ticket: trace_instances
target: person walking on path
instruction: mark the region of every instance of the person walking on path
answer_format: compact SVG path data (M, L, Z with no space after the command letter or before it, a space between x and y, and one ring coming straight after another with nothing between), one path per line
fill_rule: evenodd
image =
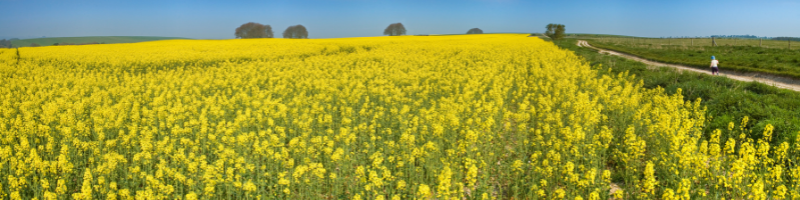
M719 69L718 67L719 61L714 58L716 57L712 55L711 58L712 59L711 62L710 66L712 73L712 75L719 75Z

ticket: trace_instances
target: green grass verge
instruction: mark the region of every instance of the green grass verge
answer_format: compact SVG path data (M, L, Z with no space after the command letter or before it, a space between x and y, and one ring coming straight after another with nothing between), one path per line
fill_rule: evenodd
M721 70L728 70L738 72L754 72L792 78L796 79L800 79L800 50L796 49L776 48L765 48L751 45L741 46L695 46L650 44L653 42L646 42L643 44L632 43L628 45L625 43L609 42L605 42L601 39L587 39L588 42L595 47L617 51L642 57L648 59L661 62L685 65L703 69L707 69L710 62L710 56L714 55L720 62L720 66ZM662 43L664 39L645 39L645 41L650 40L661 40ZM757 40L747 41L748 42L757 42Z
M628 72L634 75L643 82L645 88L665 88L666 93L673 94L681 87L685 101L695 101L699 98L702 99L701 104L707 107L708 122L705 130L706 134L716 129L726 130L730 121L741 121L746 115L750 119L747 127L751 128L751 136L759 138L766 124L772 124L775 128L774 132L775 144L785 141L793 141L800 130L800 93L755 82L743 82L722 77L690 72L680 72L672 68L660 67L648 68L645 64L619 57L600 54L593 49L578 47L574 38L553 42L560 47L573 51L578 55L583 57L594 67L602 73L613 75L624 72Z
M64 37L42 38L37 38L18 40L12 41L12 44L16 47L31 46L32 42L38 44L42 46L50 46L56 43L71 43L76 44L93 43L93 42L109 44L118 43L130 43L150 41L160 40L179 39L185 39L187 38L171 37L165 37L143 36L93 36L91 37Z

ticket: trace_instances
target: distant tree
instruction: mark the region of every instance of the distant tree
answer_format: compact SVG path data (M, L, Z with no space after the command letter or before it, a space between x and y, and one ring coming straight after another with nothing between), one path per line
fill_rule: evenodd
M0 48L11 48L12 46L11 40L2 39L1 41L0 39Z
M545 36L552 38L553 38L553 36L555 32L555 30L556 24L548 24L546 27L547 30L545 32Z
M800 38L790 37L776 37L772 39L774 40L787 41L787 40L790 41L800 41Z
M296 26L291 26L286 29L283 33L283 37L286 38L308 38L308 32L306 28L302 25L294 25Z
M392 24L391 24L385 29L383 34L385 35L394 36L404 35L406 34L406 30L403 25L402 23L394 23Z
M481 29L477 28L473 28L471 29L466 33L469 34L483 34L483 31Z
M37 47L42 46L36 43L32 43L31 42L30 47Z
M562 39L564 37L565 33L565 25L561 24L560 24L556 27L555 36L558 39Z
M53 46L58 46L60 44L58 43L54 43Z
M273 38L274 34L270 25L263 25L258 23L250 22L242 25L235 30L235 34L236 38Z
M558 40L563 38L564 37L565 29L565 25L561 24L549 24L546 26L547 30L544 34L554 40Z

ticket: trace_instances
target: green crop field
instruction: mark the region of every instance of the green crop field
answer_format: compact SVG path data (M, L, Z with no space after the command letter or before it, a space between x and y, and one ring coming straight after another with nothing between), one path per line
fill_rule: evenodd
M712 38L644 38L625 36L616 36L600 35L599 37L595 36L589 39L591 39L598 42L609 43L616 45L633 46L639 48L649 48L656 49L663 48L682 47L686 48L693 47L699 47L712 46ZM737 46L756 47L782 49L789 49L791 44L795 46L791 49L800 49L800 47L797 41L786 41L766 39L730 38L715 38L714 40L717 44L718 47L728 47ZM591 35L578 35L576 36L589 36Z
M792 78L800 78L800 45L795 42L794 47L790 48L790 41L785 41L750 39L715 39L717 46L712 46L711 38L693 39L687 38L673 39L638 38L630 37L599 37L588 35L579 35L575 38L584 39L594 46L626 53L657 61L669 63L682 64L704 69L708 68L710 58L713 54L720 62L720 67L723 72L726 70L740 72L756 72Z
M150 41L160 40L179 39L185 39L187 38L171 37L165 37L143 36L91 36L89 37L64 37L42 38L37 38L18 40L12 41L12 44L16 47L30 46L34 43L43 46L50 46L56 43L69 43L73 44L98 43L110 44L115 43L130 43Z
M674 94L680 87L686 101L693 101L699 98L702 99L701 105L708 108L707 117L710 121L705 129L706 133L718 129L727 129L728 121L738 121L747 116L753 125L752 137L759 137L765 125L770 124L775 125L776 144L780 141L794 141L800 128L800 93L755 82L743 82L722 77L696 73L685 73L679 72L672 68L648 68L645 64L616 56L611 56L598 53L592 49L576 46L577 40L573 38L568 38L554 43L560 47L573 51L590 63L600 72L612 75L623 72L627 72L643 82L645 88L665 88L667 93Z

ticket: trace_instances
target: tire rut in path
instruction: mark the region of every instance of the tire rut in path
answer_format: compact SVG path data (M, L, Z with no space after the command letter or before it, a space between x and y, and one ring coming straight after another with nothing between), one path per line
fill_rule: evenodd
M749 82L754 81L781 88L796 91L800 91L800 83L799 81L781 77L774 77L767 75L752 73L749 74L745 73L734 73L726 72L725 74L721 74L721 76L736 80ZM628 54L599 48L591 46L589 43L583 40L578 40L577 45L581 47L591 48L597 50L600 54L605 53L622 57L644 63L648 65L662 67L670 67L678 69L680 71L690 71L698 73L711 74L710 70L703 70L684 65L670 64L652 61L636 56Z

